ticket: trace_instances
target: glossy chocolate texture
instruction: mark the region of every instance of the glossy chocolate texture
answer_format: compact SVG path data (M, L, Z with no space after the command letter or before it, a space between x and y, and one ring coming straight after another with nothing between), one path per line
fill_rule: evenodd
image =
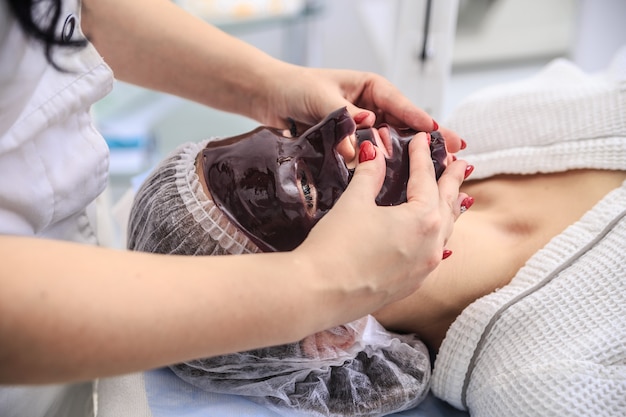
M390 126L385 125L377 127L379 129L385 127L389 129L389 133L392 148L390 157L386 159L386 177L380 192L376 199L377 204L383 206L391 206L400 204L407 201L407 197L406 193L409 176L409 154L408 149L409 143L417 132L409 129L396 129ZM437 131L432 131L431 135L430 152L437 180L445 170L446 164L447 153L443 136ZM372 129L360 129L356 131L357 144L360 145L364 141L369 141L377 145Z
M296 248L306 237L311 229L335 203L346 188L352 176L343 159L336 150L336 145L347 136L355 132L356 126L346 109L337 110L298 137L286 137L280 129L260 127L246 134L209 143L203 151L203 167L206 183L217 206L263 251L287 251ZM387 176L380 193L376 200L378 205L395 205L406 201L406 188L409 174L408 143L416 132L389 128L393 151L387 161ZM443 139L437 132L432 132L431 152L438 179L445 168L446 151ZM356 132L358 144L367 139L376 143L372 129L363 129Z
M355 124L346 109L339 109L298 137L285 137L282 130L261 127L249 133L220 141L210 142L203 151L204 176L216 205L247 234L262 251L287 251L295 248L303 241L311 229L335 203L347 186L350 176L343 159L335 150L337 143L355 131Z

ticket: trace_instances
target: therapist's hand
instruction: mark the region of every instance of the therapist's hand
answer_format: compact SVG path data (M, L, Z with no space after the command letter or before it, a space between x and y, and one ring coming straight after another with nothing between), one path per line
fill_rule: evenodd
M341 70L306 68L290 65L282 66L280 75L275 78L276 84L268 89L269 105L258 108L261 113L255 117L269 125L283 127L288 117L294 120L299 131L303 131L308 126L316 123L332 111L345 106L356 122L358 127L371 127L384 122L396 127L408 127L416 130L429 132L438 129L438 125L429 114L416 106L384 77L373 73L349 70ZM445 137L448 151L455 154L461 147L461 140L457 134L447 129L440 129ZM355 155L354 143L345 142L338 150L347 160L351 160Z
M327 278L318 285L335 286L338 299L351 301L345 308L357 317L372 312L363 310L377 303L382 306L407 296L417 289L425 278L442 260L442 251L452 231L454 222L460 213L460 202L466 196L458 191L464 179L466 162L459 160L451 163L437 183L432 165L426 133L419 133L410 143L410 175L407 192L408 202L397 206L381 207L374 203L384 179L385 165L383 153L379 150L373 160L359 163L348 187L333 208L320 220L300 247L295 250L311 260L305 264L318 269L318 276ZM359 158L364 159L360 151Z

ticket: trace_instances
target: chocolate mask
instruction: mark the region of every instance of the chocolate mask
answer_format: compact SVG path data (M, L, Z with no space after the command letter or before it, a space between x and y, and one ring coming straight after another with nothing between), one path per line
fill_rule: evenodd
M339 109L326 117L323 121L309 129L299 137L285 137L279 129L261 127L249 133L220 141L210 142L203 151L204 176L215 202L263 251L282 251L294 249L303 241L313 226L334 204L347 186L350 176L343 159L335 150L336 144L355 131L355 123L345 109Z
M381 190L376 199L377 204L383 206L391 206L400 204L407 201L406 193L409 176L409 156L408 147L411 140L418 132L411 129L396 129L387 125L381 125L376 129L380 137L387 137L391 147L390 157L386 159L386 176ZM431 136L430 150L437 180L446 168L446 161L447 153L443 136L437 131L432 131ZM380 146L376 138L375 128L356 130L357 145L360 146L362 142L368 141Z
M343 159L336 150L336 146L347 136L354 133L356 126L346 109L337 110L298 137L285 137L282 130L265 127L260 127L246 134L209 143L202 153L204 174L207 185L217 206L263 251L285 251L294 249L304 240L312 228L334 204L346 188L352 176ZM404 131L400 133L394 129L387 127L383 134L389 134L393 145L393 151L387 162L387 176L377 200L378 205L390 205L399 204L406 201L406 186L408 179L408 143L415 132ZM439 176L445 167L445 148L442 138L436 139L434 134L431 146L433 161L437 152L436 170ZM376 144L374 129L364 129L357 132L357 142L369 140Z

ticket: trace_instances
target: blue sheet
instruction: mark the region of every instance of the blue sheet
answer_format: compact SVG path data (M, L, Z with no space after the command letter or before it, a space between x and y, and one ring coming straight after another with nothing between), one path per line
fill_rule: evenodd
M169 369L165 368L144 373L148 403L153 417L197 417L220 416L257 417L280 417L277 413L242 397L232 395L218 394L205 392L187 383L176 376ZM417 408L390 415L396 417L469 417L468 413L457 410L429 394L427 398Z

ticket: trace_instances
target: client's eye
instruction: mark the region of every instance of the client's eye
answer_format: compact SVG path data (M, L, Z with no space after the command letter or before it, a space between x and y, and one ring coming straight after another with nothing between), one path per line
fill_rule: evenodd
M305 164L301 162L298 166L297 172L298 178L297 184L304 207L306 211L310 216L314 215L317 208L317 192L310 173Z

